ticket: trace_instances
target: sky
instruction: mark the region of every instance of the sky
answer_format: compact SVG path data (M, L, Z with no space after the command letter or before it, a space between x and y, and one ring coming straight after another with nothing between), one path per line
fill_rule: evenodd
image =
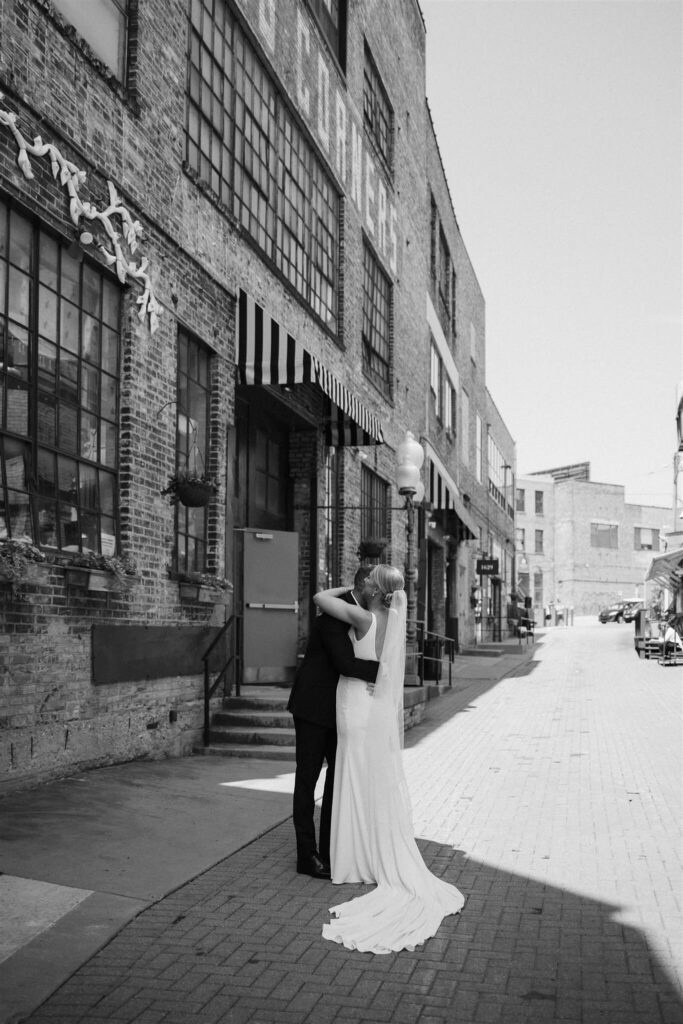
M486 371L488 388L516 443L518 474L589 460L592 480L625 485L627 502L672 507L677 388L683 377L682 306L682 0L419 0L427 31L427 94L456 217L486 303Z

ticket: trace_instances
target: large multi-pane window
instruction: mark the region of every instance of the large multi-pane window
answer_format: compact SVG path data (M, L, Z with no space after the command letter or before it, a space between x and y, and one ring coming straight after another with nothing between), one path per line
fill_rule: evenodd
M370 52L366 44L365 51L364 92L364 120L367 131L375 142L381 156L387 167L391 170L393 157L393 112L387 95Z
M388 484L373 471L365 466L361 466L361 540L367 540L373 538L386 538L388 534Z
M120 290L98 267L73 258L65 247L30 220L0 202L0 538L25 539L49 548L113 555L117 548L117 451Z
M186 149L187 164L233 214L246 232L330 329L338 329L340 196L318 155L224 0L191 0Z
M594 522L591 522L590 526L591 530L591 546L596 547L618 549L618 525Z
M342 68L345 69L346 59L346 18L347 0L309 0L309 5L315 15L324 36Z
M544 530L535 529L535 554L542 554L544 551Z
M364 249L363 322L362 334L363 342L363 370L385 394L390 388L391 322L391 284L366 242Z
M440 322L446 334L455 340L456 334L457 278L446 235L439 217L436 202L432 194L430 202L430 267L437 298L437 310Z
M176 467L178 471L186 470L200 476L208 472L211 377L210 353L199 341L181 329L178 335L178 363L176 431ZM206 571L207 533L207 509L203 507L187 507L181 503L176 505L176 569L181 572Z
M535 515L544 515L544 492L536 490L535 493Z
M89 45L95 55L107 65L122 82L125 78L128 7L128 0L51 0L54 6L76 29Z
M221 70L216 66L215 57L208 57L202 47L202 73L207 76L202 83L202 108L197 114L202 130L200 148L204 157L204 138L208 139L208 118L210 113L212 133L220 130L228 112L234 109L233 124L227 123L228 133L219 139L223 152L220 187L212 166L212 179L205 179L229 206L229 185L232 171L233 198L232 208L236 218L262 249L272 256L275 236L275 213L277 202L277 117L275 89L265 70L224 4L216 4L216 14L220 27L220 45L225 63ZM204 94L204 87L219 86L223 77L223 106L218 95L212 95L210 107ZM208 12L204 9L204 29L210 24ZM216 138L211 141L210 153L215 152ZM294 164L293 170L295 177L298 169ZM232 126L235 135L228 134ZM292 157L291 150L284 158ZM218 30L214 25L214 38ZM190 150L187 157L191 164Z

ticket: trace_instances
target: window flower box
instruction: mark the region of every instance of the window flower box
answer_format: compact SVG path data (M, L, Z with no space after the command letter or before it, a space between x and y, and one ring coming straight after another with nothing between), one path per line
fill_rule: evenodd
M28 539L14 540L5 539L0 542L0 583L11 586L13 596L18 600L27 600L27 594L25 590L26 585L36 582L40 575L40 564L45 562L45 555L34 545Z
M172 578L177 579L179 587L179 595L181 602L188 603L211 604L230 604L233 587L229 580L209 573L197 573L172 574Z
M198 584L186 583L181 582L179 585L179 594L181 602L186 603L213 604L227 604L229 600L229 596L226 591L217 589L213 587Z
M81 589L85 590L87 588L89 572L86 568L80 567L67 567L65 570L65 584L68 589L72 590Z
M126 589L125 584L113 572L106 570L91 569L87 576L87 588L88 592L107 592L118 593Z
M129 557L109 556L99 555L92 552L75 553L72 562L64 565L65 583L69 590L82 590L95 593L109 592L114 593L124 593L130 590L135 580L135 566Z

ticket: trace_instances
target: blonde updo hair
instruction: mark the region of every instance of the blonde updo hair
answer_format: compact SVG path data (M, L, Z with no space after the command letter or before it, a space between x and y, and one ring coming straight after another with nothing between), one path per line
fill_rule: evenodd
M404 578L402 573L396 568L387 564L376 564L368 577L368 582L377 587L381 593L383 598L383 603L386 607L390 606L394 591L400 590L404 590Z

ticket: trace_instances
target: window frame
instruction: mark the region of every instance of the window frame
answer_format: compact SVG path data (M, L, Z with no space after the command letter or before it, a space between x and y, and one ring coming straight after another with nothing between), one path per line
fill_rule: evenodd
M38 547L61 552L90 552L111 557L120 550L119 480L119 424L120 410L123 290L111 273L93 260L71 257L67 244L37 219L3 198L0 202L0 293L4 294L0 317L0 491L3 503L3 528L7 538L30 539ZM18 532L8 510L12 495L22 498L24 532ZM12 237L15 226L24 237L24 258L13 256ZM23 396L12 413L24 419L8 424L12 395ZM20 487L9 475L9 462L18 460L12 471L23 473ZM25 360L17 364L13 350L25 352Z
M442 383L443 394L442 405L442 421L444 429L451 435L453 434L454 412L454 396L455 390L449 377L444 368Z
M651 528L636 526L634 529L634 550L639 551L660 551L661 547L660 542L660 532L658 528ZM650 534L650 543L643 543L643 534Z
M126 85L129 62L129 40L131 32L131 24L130 0L89 0L89 11L97 3L98 9L113 8L118 11L121 30L121 36L117 61L117 67L112 67L100 51L99 40L102 32L92 32L90 24L86 25L82 19L78 17L74 18L70 3L66 0L53 0L53 5L56 13L74 28L80 38L85 42L95 58L107 67L121 85ZM98 18L94 17L93 26L98 25Z
M211 439L211 415L213 395L213 352L196 335L179 325L177 334L176 423L175 466L176 472L186 469L202 474L208 474L212 456ZM209 536L209 507L190 508L176 502L174 520L173 570L180 574L211 571L208 558ZM191 442L191 430L181 430L181 418L188 424L198 421L191 416L192 409L189 399L184 407L180 397L184 393L200 393L204 396L205 408L202 429L201 448L196 437ZM189 540L194 541L194 552L201 551L204 556L198 559L193 556L193 565L189 564ZM185 451L181 450L181 439L183 435L187 438ZM206 381L202 384L202 364L206 369ZM195 529L197 522L201 522L201 536ZM185 540L182 556L180 548L181 537ZM197 458L188 458L197 447ZM196 366L197 372L191 372L190 366Z
M387 170L393 176L394 148L394 112L386 89L366 40L364 46L363 115L364 126Z
M307 0L308 5L324 39L343 72L346 72L347 45L347 0ZM331 4L336 4L338 15L336 26L333 17L328 12Z
M371 468L361 464L360 487L361 504L360 529L361 542L373 539L388 539L389 533L389 485L382 477Z
M602 523L591 521L590 526L590 544L592 548L604 548L610 550L618 550L619 547L618 524ZM606 531L609 531L608 538L608 543L601 543Z
M362 339L362 365L365 376L369 378L382 394L390 398L392 389L393 337L393 285L365 236L363 240L363 294ZM387 326L384 336L378 332L379 320ZM377 295L382 300L385 306L384 312L378 308ZM382 351L374 344L378 337L382 344ZM384 285L384 295L380 294L379 285ZM372 290L371 295L368 282ZM384 373L378 372L383 369Z

